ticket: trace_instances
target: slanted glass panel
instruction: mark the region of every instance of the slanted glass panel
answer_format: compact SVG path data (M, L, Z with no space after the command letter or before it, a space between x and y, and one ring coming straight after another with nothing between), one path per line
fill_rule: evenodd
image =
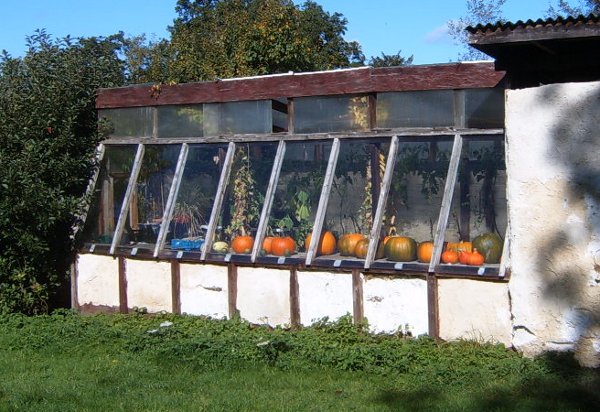
M219 217L213 245L207 250L214 251L226 251L232 246L232 240L239 236L251 236L255 238L266 193L277 149L278 142L254 142L236 144L235 152L232 167L223 205ZM251 254L252 246L243 249L241 253Z
M84 242L104 244L111 244L117 222L128 184L129 178L136 152L137 146L133 145L127 146L117 146L111 145L105 147L105 152L91 200L90 208L86 220L82 237Z
M265 236L267 240L263 243L264 253L280 256L292 255L296 252L305 251L305 242L307 235L312 232L324 178L332 145L332 140L327 141L312 141L308 142L296 141L287 142L278 182L275 191L267 228ZM287 249L272 242L277 237L292 238L291 242L286 238L287 243L283 243L286 247L292 244L296 247Z
M335 96L333 97L306 97L294 99L294 125L296 133L320 133L346 131L363 131L369 129L368 100L368 96Z
M158 138L164 138L193 137L203 137L203 108L200 103L199 105L184 105L162 106L157 107L158 125Z
M377 98L377 127L382 128L417 127L449 127L454 125L454 98L452 90L433 90L431 91L418 91L378 93Z
M146 248L154 248L159 232L175 169L181 146L177 145L146 145L139 175L133 192L124 232L121 238L121 245L128 245Z
M227 145L221 144L198 144L189 146L189 152L174 208L173 216L169 224L166 247L176 250L200 250L203 243L210 217L224 160L227 150Z
M457 182L455 188L449 220L444 240L450 244L460 242L471 242L478 236L492 233L503 238L507 227L506 171L503 138L470 138L464 140ZM497 264L501 251L501 246L495 250L496 254L495 258L488 260L487 264ZM462 246L471 251L473 245L468 243Z
M124 138L127 137L151 137L153 129L153 111L152 107L135 107L131 108L104 109L99 110L99 118L108 120L110 129L109 134L112 137Z
M452 148L452 141L448 138L403 140L399 143L396 161L390 187L381 230L381 237L392 237L387 242L393 241L394 236L402 236L413 240L397 240L410 248L389 248L393 249L403 249L407 252L416 247L419 243L433 240L440 212ZM393 253L378 259L396 262L407 262L416 261L416 254L406 253Z
M504 94L504 89L494 88L476 89L465 90L465 110L466 126L473 128L504 128L505 109Z
M341 243L341 239L346 235L357 234L365 238L370 235L377 206L390 143L390 139L341 140L340 151L324 220L323 233L330 230L338 240L338 253L342 255L344 259L355 259L354 250L347 250ZM315 259L329 259L332 257L324 255Z
M226 134L258 134L271 133L273 128L272 113L272 105L271 100L263 100L259 101L246 101L204 104L204 136L212 136Z

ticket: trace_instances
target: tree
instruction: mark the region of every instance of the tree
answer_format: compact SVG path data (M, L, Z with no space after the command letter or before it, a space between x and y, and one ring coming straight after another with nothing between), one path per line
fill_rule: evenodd
M167 54L171 57L167 64L167 77L169 81L180 82L211 80L219 78L281 73L289 71L306 71L332 69L364 64L364 56L358 43L346 41L343 37L346 30L347 20L339 13L330 14L314 1L307 1L299 7L289 0L179 0L176 7L177 17L170 28L171 36L170 50Z
M0 58L0 180L0 312L17 311L28 313L41 313L57 305L68 305L68 273L74 255L73 230L83 205L81 201L94 166L93 151L101 137L98 132L95 100L97 88L123 85L123 65L116 54L122 45L117 37L76 39L67 38L54 42L43 30L28 38L29 48L24 58L13 58L5 52Z
M549 17L557 17L560 15L574 16L581 15L587 15L591 13L595 13L596 14L600 13L600 0L579 0L577 5L572 5L567 1L563 0L559 0L556 8L551 5L548 10L547 13Z
M457 20L452 20L447 23L449 33L456 43L463 46L463 50L459 54L458 59L462 61L469 60L484 60L489 59L489 56L473 48L468 45L468 34L465 29L469 26L473 26L480 24L494 23L505 20L502 16L502 8L507 0L466 0L467 12L466 16L461 17Z
M382 52L380 56L372 56L369 61L369 65L375 67L389 67L398 66L411 65L413 61L413 56L408 57L408 58L401 56L401 50L397 54L389 55Z

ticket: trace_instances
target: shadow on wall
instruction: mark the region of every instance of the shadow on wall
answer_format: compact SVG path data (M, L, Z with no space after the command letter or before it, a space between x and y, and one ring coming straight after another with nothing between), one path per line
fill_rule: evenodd
M565 317L567 332L576 342L576 355L582 364L600 367L600 291L600 83L596 83L585 98L578 98L568 102L564 109L556 119L551 132L551 153L546 153L550 158L558 160L559 164L568 175L564 196L564 206L586 212L580 221L568 222L538 246L536 262L544 281L544 298L571 308ZM564 101L568 88L575 84L562 84L546 88L543 92L539 104L551 104ZM593 258L593 268L590 262Z

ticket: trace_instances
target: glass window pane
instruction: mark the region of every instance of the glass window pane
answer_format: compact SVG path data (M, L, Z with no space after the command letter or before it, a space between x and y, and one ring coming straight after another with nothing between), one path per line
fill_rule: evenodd
M169 226L167 237L167 247L174 249L184 249L199 250L203 243L210 217L228 145L220 144L199 144L190 146L186 164L174 208L173 216Z
M334 97L310 97L296 98L294 101L294 111L295 133L319 133L343 131L361 131L369 129L368 100L368 96L336 96Z
M425 140L404 141L400 142L382 225L382 236L399 236L411 238L406 243L408 252L420 243L433 240L442 202L446 179L452 148L452 140L443 139L424 141ZM390 261L408 262L416 260L416 248L415 254L407 253L395 253L381 258Z
M146 145L139 175L133 192L124 232L121 238L121 245L135 245L136 247L153 248L156 242L174 174L175 169L181 147L180 145Z
M163 138L192 137L203 137L203 114L202 105L179 105L177 106L161 106L157 107L158 125L158 137Z
M124 138L125 137L151 137L153 128L152 107L136 107L132 108L104 109L98 111L100 119L104 118L109 121L110 133L108 134L112 137Z
M445 242L456 243L460 241L471 242L480 235L494 234L503 238L507 227L506 173L503 140L475 139L463 140L463 147L457 183L453 195L452 206L445 238ZM501 248L496 248L494 257L486 263L497 263L501 252ZM466 244L467 249L472 249L473 244Z
M82 237L85 242L107 244L111 243L127 187L137 147L133 145L127 146L115 146L111 145L105 147L105 152L91 200L90 208L87 216Z
M433 91L420 91L400 92L378 93L377 98L377 126L381 128L414 127L449 127L454 125L454 99L452 90L437 90Z
M212 136L224 134L250 134L271 133L273 128L272 113L272 104L270 100L263 100L259 101L248 101L204 104L204 136Z
M334 234L338 241L338 251L346 259L352 259L357 256L350 246L346 248L340 241L346 235L357 234L367 239L370 234L379 196L389 148L389 139L380 139L358 140L341 140L340 151L332 184L332 189L328 200L324 223L323 232L330 231ZM316 257L316 259L328 259L332 256ZM365 257L358 255L361 259Z
M470 90L465 90L465 104L466 126L474 128L503 128L505 111L504 104L504 89L472 89Z
M296 141L287 143L279 179L275 190L273 203L265 238L272 238L265 243L264 253L280 256L285 256L295 254L294 252L304 251L306 236L312 232L328 161L332 145L332 140L304 142ZM291 238L295 247L288 251L278 245L280 237Z
M266 192L268 186L277 148L278 142L253 143L237 144L235 151L232 168L222 208L220 212L215 238L211 249L215 242L224 242L231 247L231 240L239 236L250 236L255 237ZM250 253L251 249L243 251Z

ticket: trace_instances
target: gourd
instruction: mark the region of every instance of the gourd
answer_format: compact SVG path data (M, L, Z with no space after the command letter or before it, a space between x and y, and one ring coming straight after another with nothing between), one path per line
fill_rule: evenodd
M323 255L330 255L334 253L336 249L337 243L336 239L332 232L326 231L321 234L319 243L317 247L316 256ZM311 244L312 236L311 232L307 237L305 243L307 251Z
M288 236L284 237L275 237L271 244L271 254L278 256L289 256L295 253L296 249L296 243L294 239Z
M269 236L265 238L263 242L263 249L266 254L271 254L272 252L272 243L275 238L274 236Z
M483 265L485 260L483 255L482 254L478 252L477 248L475 248L472 253L470 253L466 260L466 264L469 265L479 266Z
M346 256L353 256L356 245L360 240L365 239L364 235L357 233L353 233L349 234L344 234L338 243L338 247L341 255Z
M247 235L243 236L239 236L233 239L231 246L235 253L244 253L246 254L251 253L254 243L254 237Z
M471 253L473 248L472 243L473 242L458 241L460 242L451 243L453 242L448 242L446 249L451 250L453 250L460 254L462 252L467 252Z
M409 237L401 236L395 236L390 238L389 238L384 247L384 252L385 256L388 260L400 262L407 262L417 260L417 245L415 240Z
M418 245L417 256L419 262L428 263L430 262L433 254L434 246L433 242L431 241L424 241L426 242L422 242Z
M447 250L442 253L441 259L443 263L453 264L458 262L459 260L459 255L456 251L447 249Z
M472 242L473 248L478 250L483 256L486 263L492 264L499 263L502 254L503 244L503 240L497 234L493 233L485 233L476 237Z
M362 259L366 258L368 251L370 241L367 237L358 241L355 247L354 254L356 257ZM380 259L384 257L384 251L383 240L378 245L375 257L375 259Z

